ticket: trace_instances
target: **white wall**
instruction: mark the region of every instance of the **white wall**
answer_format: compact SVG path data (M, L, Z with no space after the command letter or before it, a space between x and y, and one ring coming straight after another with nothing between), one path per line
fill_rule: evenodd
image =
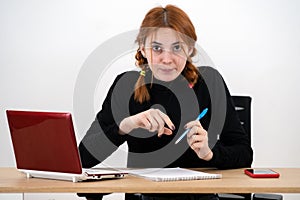
M115 35L138 28L146 12L152 7L169 3L177 5L187 12L194 23L199 38L198 43L207 53L224 77L232 94L246 94L253 96L253 146L255 153L253 167L300 167L299 144L299 128L298 124L300 109L300 87L296 80L300 71L300 36L300 0L246 0L242 1L236 0L212 1L198 0L196 6L195 1L132 0L122 1L112 0L103 2L95 0L79 1L64 0L44 1L27 0L29 1L1 0L0 5L0 143L1 160L0 167L9 166L15 166L12 148L5 115L5 109L23 109L68 111L73 112L73 94L77 76L82 66L91 53L100 45ZM102 96L96 93L95 111L100 107ZM120 159L116 153L117 158L113 158L112 164ZM109 76L115 76L112 71ZM292 199L293 195L286 198Z

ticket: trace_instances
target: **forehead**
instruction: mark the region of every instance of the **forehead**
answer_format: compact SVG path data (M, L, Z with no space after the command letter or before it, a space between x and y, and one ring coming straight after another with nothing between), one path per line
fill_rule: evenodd
M164 45L169 45L173 44L177 42L183 42L182 38L180 37L180 33L170 28L160 28L150 34L148 36L146 39L146 43L150 44L148 43L156 42L160 43Z

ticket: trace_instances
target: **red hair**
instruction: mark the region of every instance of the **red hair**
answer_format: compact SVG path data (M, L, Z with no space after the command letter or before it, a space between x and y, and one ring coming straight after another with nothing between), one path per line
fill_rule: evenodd
M156 7L150 10L146 15L140 27L140 30L136 40L139 46L145 45L145 41L148 36L159 28L171 28L176 31L180 33L180 36L183 40L189 47L193 47L192 53L188 57L185 68L181 74L186 78L190 85L194 85L197 81L199 74L197 69L192 63L191 58L196 54L196 50L194 46L197 39L194 26L188 16L184 11L177 7L172 5L167 5L165 8L161 7ZM143 75L140 75L135 85L134 98L138 102L142 103L150 100L150 96L145 84L144 77ZM141 70L145 70L148 64L147 60L141 53L139 48L135 56L136 64Z

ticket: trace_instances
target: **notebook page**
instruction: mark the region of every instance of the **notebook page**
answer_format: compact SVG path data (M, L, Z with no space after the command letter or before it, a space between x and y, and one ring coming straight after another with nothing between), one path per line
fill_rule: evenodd
M146 168L144 169L136 169L128 170L128 173L132 175L140 177L154 181L176 181L195 180L216 179L222 178L222 175L220 174L205 173L205 172L198 171L182 168Z

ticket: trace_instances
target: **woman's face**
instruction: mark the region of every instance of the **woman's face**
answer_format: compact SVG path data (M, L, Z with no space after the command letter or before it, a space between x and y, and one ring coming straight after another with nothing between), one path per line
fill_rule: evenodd
M155 78L159 80L167 82L171 81L175 79L180 75L184 68L187 60L187 56L191 53L187 45L183 41L180 36L177 32L170 28L159 28L158 30L151 34L146 38L145 45L140 48L144 57L147 58L149 66Z

